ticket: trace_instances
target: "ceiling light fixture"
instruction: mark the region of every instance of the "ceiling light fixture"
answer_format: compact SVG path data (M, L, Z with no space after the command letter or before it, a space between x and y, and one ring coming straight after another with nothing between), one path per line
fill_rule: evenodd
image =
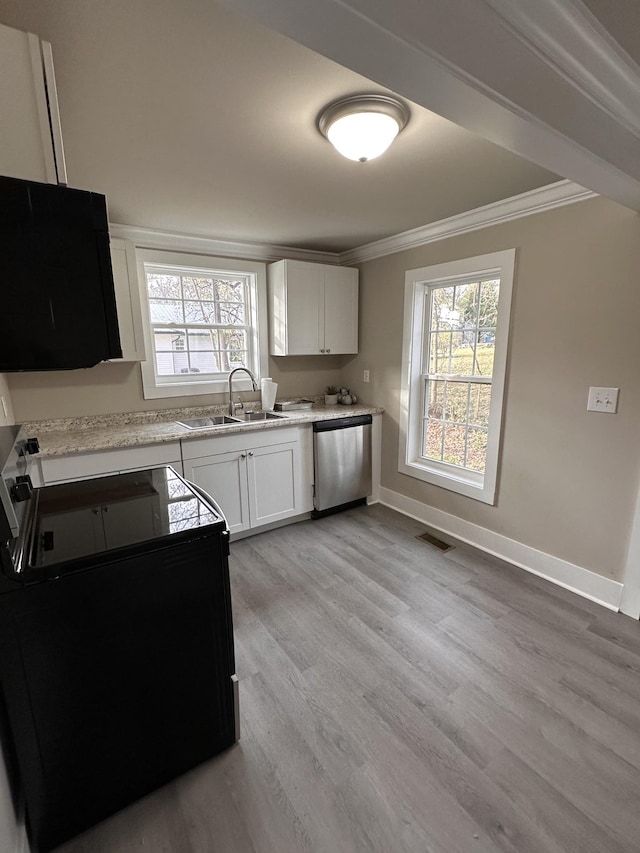
M317 125L319 130L344 157L355 161L366 162L379 156L389 147L395 138L408 122L410 115L408 107L398 99L385 95L353 95L335 101L326 106L318 116Z

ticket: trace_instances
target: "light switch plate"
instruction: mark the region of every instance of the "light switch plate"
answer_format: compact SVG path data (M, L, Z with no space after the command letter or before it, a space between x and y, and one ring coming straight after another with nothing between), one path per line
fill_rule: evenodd
M363 373L363 382L367 383L371 380L369 380L370 373L369 375L369 370L364 370Z
M588 398L587 411L603 412L614 414L617 410L619 388L594 387L590 387Z

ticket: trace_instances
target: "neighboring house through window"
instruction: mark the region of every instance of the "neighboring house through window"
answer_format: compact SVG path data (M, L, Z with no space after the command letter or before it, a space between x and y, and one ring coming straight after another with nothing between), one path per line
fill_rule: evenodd
M405 303L399 460L399 470L403 473L491 504L495 501L507 352L509 321L515 254L514 249L409 271L405 278Z
M266 373L267 348L265 315L266 309L266 268L262 263L148 250L138 250L147 358L141 365L145 398L192 395L225 391L230 370L246 366L258 378ZM235 388L248 390L251 386L245 376L246 381L239 380Z

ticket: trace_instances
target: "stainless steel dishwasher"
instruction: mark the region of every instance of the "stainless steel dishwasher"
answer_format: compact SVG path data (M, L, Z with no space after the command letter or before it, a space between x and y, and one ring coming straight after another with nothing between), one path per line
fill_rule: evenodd
M371 456L372 415L358 415L315 422L313 426L314 440L314 468L315 478L313 519L363 503L372 490Z

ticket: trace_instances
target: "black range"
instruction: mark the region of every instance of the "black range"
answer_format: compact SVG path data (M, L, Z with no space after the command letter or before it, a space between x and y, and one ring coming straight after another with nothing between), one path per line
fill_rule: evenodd
M28 832L34 849L46 851L232 744L238 737L237 702L228 565L228 532L225 520L214 501L169 466L33 489L28 478L29 456L37 450L37 442L23 438L16 427L0 428L0 561L0 673L7 716L26 802Z

